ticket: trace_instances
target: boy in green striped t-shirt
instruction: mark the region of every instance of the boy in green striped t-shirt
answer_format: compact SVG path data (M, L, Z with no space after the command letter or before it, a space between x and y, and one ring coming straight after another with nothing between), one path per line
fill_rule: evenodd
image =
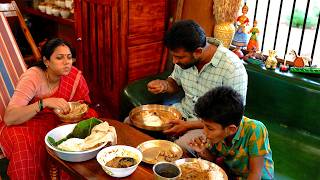
M195 106L195 111L198 117L202 119L204 124L204 134L206 135L206 139L199 137L190 142L190 147L197 152L199 156L210 161L217 162L217 160L223 160L223 165L227 168L231 179L237 178L242 179L274 179L274 165L268 137L268 131L262 122L243 117L244 110L243 101L241 95L231 88L227 87L218 87L208 92L198 100Z

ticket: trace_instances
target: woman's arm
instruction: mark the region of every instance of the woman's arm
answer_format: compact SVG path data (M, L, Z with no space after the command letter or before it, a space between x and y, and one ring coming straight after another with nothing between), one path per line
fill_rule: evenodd
M23 106L10 106L6 109L4 117L4 121L8 126L21 124L29 120L35 116L40 110L39 101L32 104ZM67 114L70 110L70 108L68 103L65 99L61 98L45 98L47 99L43 99L42 106L44 108L49 107L47 108L56 109L60 109L62 113Z
M262 156L257 156L253 157L249 157L249 171L248 180L260 180L262 175L262 169L264 165L264 157Z
M5 124L9 126L12 125L22 124L23 123L35 116L40 110L37 102L34 103L26 106L16 107L8 107L5 112L4 119Z

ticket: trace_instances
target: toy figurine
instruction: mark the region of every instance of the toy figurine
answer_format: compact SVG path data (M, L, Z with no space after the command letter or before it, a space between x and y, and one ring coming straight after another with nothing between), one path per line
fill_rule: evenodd
M248 11L248 7L245 2L245 4L242 8L242 15L238 17L236 22L237 28L233 39L232 44L233 45L239 48L243 48L247 46L248 39L248 35L246 32L246 26L247 26L249 22L249 18L246 15Z
M231 51L234 53L241 59L245 56L244 55L240 48L238 47L237 47L233 50Z
M257 26L257 22L256 19L253 23L253 27L250 29L249 33L251 33L251 36L249 42L247 46L247 50L251 50L255 49L255 51L259 51L258 35L259 31L258 27Z
M294 67L301 67L310 66L309 62L311 62L311 59L307 58L308 57L303 57L298 55L295 50L292 49L288 54L292 56L292 60L293 60Z
M266 61L265 62L265 67L268 69L275 69L277 65L276 52L275 50L269 50L269 55Z
M290 67L286 65L286 59L284 59L284 63L280 65L279 70L282 72L288 72L289 68Z

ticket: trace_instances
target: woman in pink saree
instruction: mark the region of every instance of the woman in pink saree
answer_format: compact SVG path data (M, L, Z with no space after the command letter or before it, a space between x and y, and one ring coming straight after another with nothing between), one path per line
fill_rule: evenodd
M70 46L64 41L60 39L52 39L44 45L42 52L43 60L35 66L30 68L21 76L17 86L4 115L4 121L0 123L0 145L4 153L9 160L9 165L7 173L11 179L48 179L47 158L45 147L44 138L47 132L60 124L58 117L54 114L52 110L57 108L67 114L70 110L67 101L83 101L90 104L89 90L81 71L72 66L72 56ZM86 116L88 117L97 116L96 112L90 109Z

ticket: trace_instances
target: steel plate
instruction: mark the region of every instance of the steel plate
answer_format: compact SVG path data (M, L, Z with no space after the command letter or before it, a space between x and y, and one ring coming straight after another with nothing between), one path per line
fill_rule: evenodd
M181 169L181 165L185 165L188 164L191 166L195 163L200 163L201 169L201 170L210 172L209 173L209 179L212 180L228 180L228 177L224 170L220 167L214 163L210 162L206 160L195 158L183 158L185 159L180 159L175 161L175 164L179 166ZM184 177L184 173L187 173L182 171L182 176L180 177ZM190 172L186 174L190 174L191 170Z
M154 104L150 104L152 105L143 105L135 108L130 112L129 117L133 125L139 128L154 131L161 131L169 127L167 123L171 121L170 120L180 119L182 118L181 114L178 110L173 107L169 106L160 105Z
M157 162L166 161L172 162L178 159L180 159L183 153L182 149L176 144L172 142L164 140L151 140L140 144L136 147L142 152L143 156L143 160L141 161L151 164L156 164ZM164 154L168 155L166 159L165 155Z

